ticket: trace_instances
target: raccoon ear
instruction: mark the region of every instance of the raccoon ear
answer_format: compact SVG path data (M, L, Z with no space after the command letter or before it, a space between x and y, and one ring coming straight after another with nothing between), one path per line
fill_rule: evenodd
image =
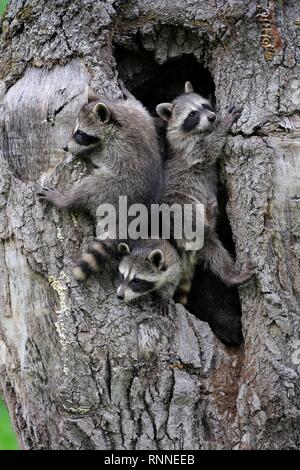
M100 99L100 98L92 89L88 87L87 92L88 99L88 103L90 103L94 101L99 101Z
M173 108L174 105L171 103L162 103L156 106L156 111L159 116L164 120L168 122L171 117Z
M191 82L187 81L185 84L185 93L190 93L194 92L193 86L192 86Z
M98 103L94 105L93 112L104 124L110 121L110 111L106 105L107 104L102 103Z
M158 249L154 250L153 250L147 257L149 261L153 264L160 270L163 268L164 264L164 255L162 251Z
M118 252L123 255L130 254L130 249L128 245L129 244L127 244L123 242L121 243L119 243L117 247Z
M94 106L93 111L93 113L97 115L97 117L103 122L101 123L105 123L109 122L111 115L109 108L103 103L99 102Z

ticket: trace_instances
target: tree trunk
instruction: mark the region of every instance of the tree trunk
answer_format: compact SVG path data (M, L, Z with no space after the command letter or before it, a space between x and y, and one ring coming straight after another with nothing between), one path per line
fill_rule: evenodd
M0 279L0 384L21 444L26 449L290 449L300 447L299 411L300 189L299 137L300 133L299 50L300 4L296 1L249 0L221 1L138 0L134 2L111 1L12 0L2 22L0 53L0 154L1 158ZM187 56L202 68L203 74L196 77L203 87L207 67L213 80L206 88L214 88L217 103L221 110L232 103L244 106L242 116L228 143L222 175L227 189L227 211L238 260L242 265L248 255L257 265L255 278L239 290L245 344L239 348L226 348L214 335L208 325L177 304L171 307L168 316L160 316L149 299L127 307L117 302L113 282L114 268L81 286L72 277L72 265L93 237L93 220L79 212L65 213L38 201L35 190L45 180L65 190L86 171L83 163L63 159L62 147L68 140L79 109L84 102L88 83L102 95L113 98L121 97L117 82L118 71L149 107L172 86L177 77L162 75L172 63L183 64ZM153 88L148 79L158 73L162 90ZM180 73L194 73L181 66Z

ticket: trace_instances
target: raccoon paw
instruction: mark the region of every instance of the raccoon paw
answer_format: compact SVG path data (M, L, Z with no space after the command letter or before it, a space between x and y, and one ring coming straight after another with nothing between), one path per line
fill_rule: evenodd
M207 204L207 210L211 216L215 215L218 205L216 198L213 198L209 200Z
M245 283L251 279L255 273L255 270L256 266L251 260L247 260L245 269L240 273L242 280L241 284Z
M237 122L237 121L241 115L242 111L242 109L241 107L231 106L223 119L220 124L222 128L226 131L229 131L233 124Z
M134 98L134 97L125 86L123 80L119 78L118 81L119 86L123 95L126 99L130 99Z
M218 210L218 204L216 199L214 198L209 201L206 205L205 210L205 218L204 231L204 235L206 236L212 232L212 231L215 227Z
M55 206L59 208L63 208L66 207L66 202L65 198L62 193L54 188L50 187L43 187L37 191L37 195L38 195L40 200L43 201L43 200L48 201L55 205Z
M239 117L240 117L242 112L242 108L240 107L233 106L231 107L230 107L228 112L232 117L233 122L236 122Z
M229 285L232 286L239 286L244 284L248 282L253 276L255 272L255 267L256 267L249 259L246 263L246 265L245 269L241 271L236 273L230 280Z
M160 314L164 316L166 316L168 313L169 303L169 299L157 299L156 304L156 305L158 309Z

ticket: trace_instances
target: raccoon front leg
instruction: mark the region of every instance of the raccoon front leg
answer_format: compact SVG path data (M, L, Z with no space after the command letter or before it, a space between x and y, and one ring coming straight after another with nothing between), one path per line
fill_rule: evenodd
M210 268L213 273L217 276L228 286L237 286L245 283L252 278L255 271L254 266L249 260L244 270L240 271L236 268L233 259L217 237L214 237L206 241L200 256L204 262L205 266Z
M127 99L129 99L136 100L136 99L132 93L125 87L123 80L119 79L118 78L118 83L122 92L123 96Z
M156 301L157 307L161 315L167 315L168 313L169 304L173 297L175 292L176 286L177 285L172 284L168 286L165 285L163 289L160 289L156 291Z
M204 237L208 236L209 235L214 232L216 224L216 222L218 211L218 204L216 198L209 200L205 207L204 231Z
M171 299L171 297L167 296L166 297L162 296L162 298L157 292L156 306L159 311L160 314L163 315L167 315L168 313L169 302Z
M230 130L233 124L237 122L237 121L241 115L242 111L242 107L231 106L222 119L216 124L216 128L215 129L214 134L221 134L226 135Z
M209 135L205 141L205 156L203 159L203 163L213 164L222 156L226 139L226 137L232 126L239 118L242 112L242 108L232 106L227 112L223 118L217 123L214 131Z
M74 185L68 193L63 193L54 188L50 187L45 187L38 189L37 193L40 200L48 201L60 209L69 209L67 210L83 207L90 201L91 197L95 197L96 191L96 184L94 176L87 176L78 183Z
M67 197L62 193L54 188L50 187L44 187L40 189L39 189L37 193L41 201L45 200L50 202L54 205L60 209L68 209L69 207L69 203Z

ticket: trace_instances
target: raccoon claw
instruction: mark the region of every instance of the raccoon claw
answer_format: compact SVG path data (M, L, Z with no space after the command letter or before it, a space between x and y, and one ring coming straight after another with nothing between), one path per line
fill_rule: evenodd
M249 277L250 275L251 277L255 274L255 270L256 266L252 261L249 260L246 262L246 266L244 271L245 273L249 273Z
M64 202L64 198L61 192L51 187L44 187L40 189L39 189L37 193L37 196L38 194L40 200L43 201L43 200L51 202L58 207L61 208L65 206Z
M45 195L49 190L53 190L53 188L51 187L41 187L43 188L39 188L37 192L38 195Z
M212 218L216 215L218 204L216 199L211 199L207 204L206 209L207 219Z
M161 315L166 316L168 313L168 300L166 299L159 299L157 302L157 306Z
M119 86L123 95L126 99L134 98L133 96L125 86L123 80L119 78L118 81Z
M238 122L237 121L241 115L242 111L242 108L240 107L233 106L229 109L229 113L232 117L232 124L236 122Z
M122 92L123 94L124 92L125 86L123 80L120 78L118 78L118 84Z
M37 193L40 198L43 199L50 200L52 199L54 195L61 195L61 193L53 188L51 187L44 187L40 189L39 189Z
M232 125L237 122L237 121L241 115L242 111L242 109L241 107L231 106L228 111L223 120L221 121L220 125L226 132L226 130L229 131Z
M252 278L255 273L255 267L256 267L249 259L246 263L245 269L240 272L236 279L236 286L245 284Z
M42 200L46 199L46 188L42 188L37 191L37 195L38 195L40 200Z
M218 209L218 204L216 199L212 199L207 202L205 209L205 216L204 231L204 235L206 236L210 233L211 233L215 225Z

